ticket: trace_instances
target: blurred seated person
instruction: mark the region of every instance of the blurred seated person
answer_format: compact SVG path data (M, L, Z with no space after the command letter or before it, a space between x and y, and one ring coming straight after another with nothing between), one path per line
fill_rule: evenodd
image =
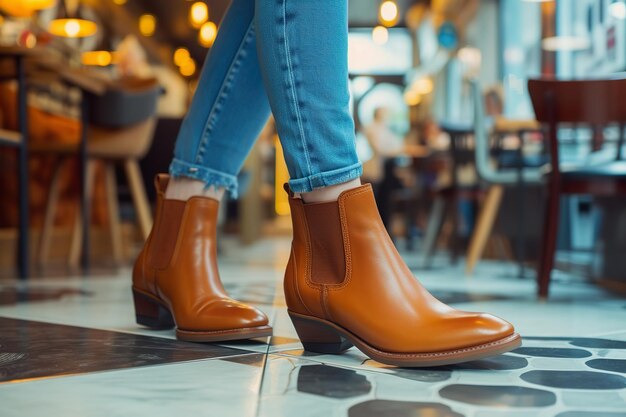
M364 128L364 133L366 138L371 148L371 158L363 164L363 178L370 182L376 187L384 180L384 166L386 161L402 154L404 147L404 139L390 128L391 110L384 107L379 107L374 110L372 122Z
M396 172L396 158L405 155L406 148L404 138L393 131L390 126L390 122L392 114L390 109L385 107L379 107L374 110L372 122L364 128L364 134L371 148L371 158L363 164L363 177L365 181L371 182L381 217L385 226L389 231L391 217L393 213L392 195L394 191L404 188L404 184Z

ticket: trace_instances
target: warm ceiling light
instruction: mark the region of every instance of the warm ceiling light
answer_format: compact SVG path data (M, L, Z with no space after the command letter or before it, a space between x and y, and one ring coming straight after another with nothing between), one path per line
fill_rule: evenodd
M388 31L386 27L382 26L376 26L372 31L372 38L375 44L380 45L384 45L388 40Z
M117 5L122 5L126 4L127 0L113 0L113 3Z
M186 61L190 59L190 55L189 51L185 48L182 48L182 47L175 50L173 57L174 62L176 66L182 66Z
M113 64L113 56L110 51L91 51L83 52L81 56L81 61L83 65L96 66L107 66Z
M191 6L189 16L190 23L196 28L201 27L209 18L209 12L206 3L202 2L196 2Z
M142 35L149 37L153 35L156 29L156 16L149 14L142 14L139 19L139 29Z
M395 25L398 21L399 14L398 11L398 6L394 1L388 0L381 3L379 13L379 18L382 24L386 26L391 26Z
M214 22L208 22L204 23L201 27L198 35L199 41L201 45L208 48L212 46L217 34L217 27Z
M609 10L612 16L618 19L626 19L626 2L622 1L615 1L609 5Z
M418 95L426 95L432 92L434 88L434 82L429 78L420 78L413 82L411 86L411 90L415 91Z
M51 34L62 37L75 38L81 38L91 36L97 32L97 26L95 22L83 19L71 18L65 18L61 19L55 19L50 22L48 30Z
M542 40L542 48L547 51L579 51L588 49L590 45L590 40L584 37L568 36L555 36L553 37L548 37Z
M0 10L11 16L20 17L29 17L37 11L49 8L55 5L56 0L0 0Z
M410 106L415 106L421 103L422 99L421 95L416 91L411 89L405 92L403 96L406 104Z
M196 69L196 65L194 60L190 58L184 62L179 69L182 76L189 77L195 74Z

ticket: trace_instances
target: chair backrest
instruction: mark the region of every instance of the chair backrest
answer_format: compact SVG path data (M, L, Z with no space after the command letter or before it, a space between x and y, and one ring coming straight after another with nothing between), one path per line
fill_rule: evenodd
M156 114L158 99L163 90L155 79L142 80L136 79L124 79L112 85L101 95L92 95L89 104L89 116L90 124L100 127L109 128L124 128L148 120Z
M600 125L605 125L613 123L626 123L626 74L619 74L613 78L601 79L576 80L534 79L528 80L528 87L537 120L546 123L584 123Z
M624 137L623 127L626 122L626 73L621 73L605 79L569 80L543 79L530 79L527 84L537 120L546 124L550 127L549 142L552 159L553 170L558 170L558 150L557 129L559 123L574 123L598 126L616 123L620 126L618 144L617 159L621 158Z
M483 96L480 85L476 79L471 81L474 112L474 134L475 144L474 148L476 163L476 170L479 176L484 180L491 183L500 184L517 184L520 180L526 183L537 183L542 181L543 174L541 168L533 168L525 167L520 170L516 169L495 169L491 163L490 158L491 151L488 136L485 125L484 106Z

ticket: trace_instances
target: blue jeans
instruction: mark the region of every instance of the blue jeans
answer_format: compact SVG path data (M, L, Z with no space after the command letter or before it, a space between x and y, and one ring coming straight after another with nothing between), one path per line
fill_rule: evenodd
M349 109L347 54L347 0L234 0L221 23L217 38L205 62L191 106L178 135L174 156L169 174L201 180L208 186L224 187L234 197L237 193L237 174L272 110L290 176L289 186L293 192L309 192L316 188L342 183L359 177L363 171L355 150L354 124Z

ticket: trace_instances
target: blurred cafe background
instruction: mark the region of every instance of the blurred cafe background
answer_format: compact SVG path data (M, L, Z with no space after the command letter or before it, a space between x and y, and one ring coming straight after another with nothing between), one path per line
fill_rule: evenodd
M626 2L622 0L351 0L349 6L349 74L358 152L364 164L364 180L373 183L382 217L395 243L415 270L445 271L450 267L471 277L481 265L493 265L509 280L537 281L538 295L546 297L551 280L553 295L566 285L593 284L615 293L626 292L626 164L623 159L626 94L602 84L602 80L618 79L626 68ZM177 132L195 90L201 67L213 44L228 0L1 0L0 9L0 277L40 278L126 273L151 227L154 195L153 175L167 170ZM288 179L273 121L269 120L240 174L240 198L223 205L220 222L223 250L290 238L289 208L281 185ZM569 97L532 82L536 80L597 80L571 89ZM566 111L571 101L586 104Z

